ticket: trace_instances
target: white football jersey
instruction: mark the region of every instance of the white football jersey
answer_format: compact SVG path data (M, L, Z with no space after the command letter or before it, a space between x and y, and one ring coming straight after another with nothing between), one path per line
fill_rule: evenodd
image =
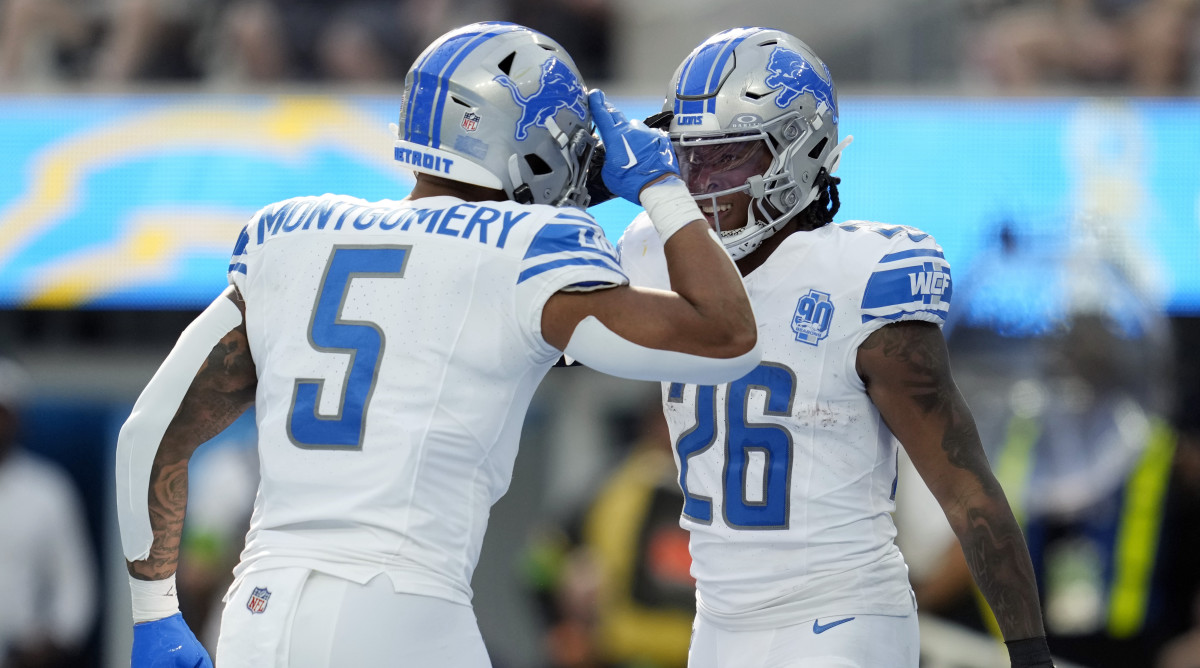
M894 542L895 529L890 513L894 510L898 444L871 401L856 370L857 347L877 328L903 319L944 323L952 291L949 266L932 237L914 228L851 221L791 235L744 281L757 318L763 363L738 381L720 386L663 384L663 400L685 500L680 524L690 531L698 612L719 625L735 630L792 624L829 615L878 614L905 615L915 609L904 560ZM644 215L632 224L620 242L623 266L634 285L669 288L661 241Z
M258 370L256 405L261 478L246 546L234 575L280 566L301 566L362 583L386 572L398 591L466 602L491 506L508 488L526 409L539 382L561 353L541 337L541 313L546 300L559 290L587 290L627 283L614 249L590 215L579 210L501 202L467 202L449 197L377 202L329 195L286 200L261 210L241 232L229 269L229 279L244 295L249 346Z

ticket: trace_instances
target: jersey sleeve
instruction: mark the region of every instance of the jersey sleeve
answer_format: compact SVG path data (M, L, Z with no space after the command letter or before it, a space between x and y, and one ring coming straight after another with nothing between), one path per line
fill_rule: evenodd
M265 240L272 217L282 203L277 203L259 210L242 229L235 243L228 268L227 276L229 284L235 286L244 296L247 292L247 282L258 255L257 251Z
M585 212L562 212L547 220L533 235L519 264L516 291L518 313L526 332L536 333L535 340L546 346L541 336L541 313L546 300L557 291L569 291L582 292L625 285L630 282L621 267L616 248L607 240L601 227Z
M647 215L643 212L637 216L624 232L618 242L618 250L622 267L629 279L631 285L670 290L670 281L665 258L663 242Z
M889 243L885 244L867 278L860 303L861 321L865 329L872 331L888 323L906 320L917 320L931 322L940 326L946 322L953 292L950 266L941 248L931 236L912 227L894 226L879 228L892 232Z

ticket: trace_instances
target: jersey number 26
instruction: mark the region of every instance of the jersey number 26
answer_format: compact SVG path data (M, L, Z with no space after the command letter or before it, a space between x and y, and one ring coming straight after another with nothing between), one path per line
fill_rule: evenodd
M787 416L791 414L797 379L791 370L779 364L764 363L728 386L724 407L726 448L723 470L724 522L733 529L787 529L789 522L790 477L793 442L788 431L777 425L766 423L750 424L746 417L751 390L759 390L765 395L764 416ZM687 482L690 459L708 450L717 441L717 386L699 386L696 391L696 425L680 436L675 446L679 456L679 482L685 497L683 515L695 521L710 524L713 520L712 499L689 493ZM668 393L668 401L682 401L683 385L673 383ZM748 494L748 489L755 489L758 493Z

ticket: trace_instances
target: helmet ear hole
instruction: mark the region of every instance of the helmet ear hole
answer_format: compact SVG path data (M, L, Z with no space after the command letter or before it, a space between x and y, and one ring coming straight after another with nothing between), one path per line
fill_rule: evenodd
M815 145L808 155L809 158L814 160L818 159L824 150L828 143L828 137L822 137L820 141Z
M534 176L541 176L549 174L553 171L550 165L545 162L545 160L536 154L529 153L522 156Z
M516 53L515 51L510 53L498 63L498 69L506 75L511 75L511 71L514 60L515 60Z

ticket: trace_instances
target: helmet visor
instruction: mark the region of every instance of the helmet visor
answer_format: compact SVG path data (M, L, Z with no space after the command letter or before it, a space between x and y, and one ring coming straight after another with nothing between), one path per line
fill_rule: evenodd
M676 146L682 177L693 195L713 195L739 189L747 185L747 180L751 177L763 174L770 165L772 156L767 146L758 135L749 137L710 143L679 142Z

